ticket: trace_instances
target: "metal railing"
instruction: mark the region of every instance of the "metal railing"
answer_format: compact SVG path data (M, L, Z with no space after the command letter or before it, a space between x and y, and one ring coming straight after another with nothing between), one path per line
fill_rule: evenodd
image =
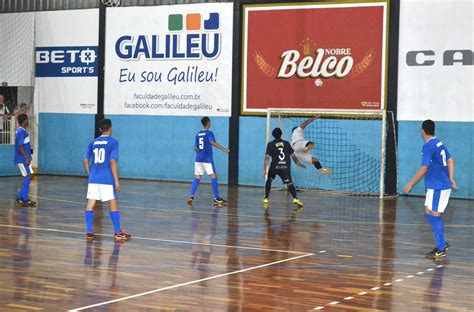
M10 119L4 120L3 117L0 117L0 143L1 145L10 144L14 144L15 140L15 117L11 117Z

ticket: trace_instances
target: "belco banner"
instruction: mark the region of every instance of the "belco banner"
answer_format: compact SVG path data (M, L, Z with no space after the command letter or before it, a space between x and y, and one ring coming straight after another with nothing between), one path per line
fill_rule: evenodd
M387 3L382 1L369 3L339 4L316 4L260 6L256 5L244 6L243 40L242 113L260 113L271 107L275 108L342 109L380 109L385 107Z
M233 4L211 4L179 5L154 7L112 8L107 10L105 90L105 114L173 115L192 115L231 116L232 48Z

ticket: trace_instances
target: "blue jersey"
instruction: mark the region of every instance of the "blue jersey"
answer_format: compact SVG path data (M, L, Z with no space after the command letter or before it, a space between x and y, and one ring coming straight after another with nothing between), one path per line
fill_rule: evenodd
M20 151L19 147L22 146L29 160L31 160L31 153L30 138L28 133L24 128L20 127L16 130L15 135L15 148L14 163L17 164L25 164L26 162L25 158L20 152Z
M442 190L451 188L451 186L447 164L447 160L451 158L451 156L447 149L441 141L437 138L433 137L423 145L422 154L422 159L421 166L427 166L428 170L424 177L425 183L425 187L428 189Z
M117 140L109 136L100 136L90 143L84 158L89 160L90 166L89 183L115 185L110 163L111 160L118 160L118 153L119 145Z
M213 155L212 146L210 142L215 142L215 138L213 133L209 130L203 129L197 133L195 140L195 146L198 150L196 154L196 162L213 163Z

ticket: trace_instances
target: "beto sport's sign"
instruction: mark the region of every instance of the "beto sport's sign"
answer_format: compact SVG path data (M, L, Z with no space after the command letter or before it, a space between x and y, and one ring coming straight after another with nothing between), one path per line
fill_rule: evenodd
M114 8L107 11L106 74L105 92L106 113L111 114L174 115L194 115L231 116L232 44L232 25L233 9L232 4L215 4L208 4L163 6L148 8Z
M84 47L36 47L36 77L58 77L91 76L97 76L98 52L98 46L88 46Z
M385 108L387 2L380 2L345 4L294 4L267 6L252 5L244 6L243 41L242 109L244 113L260 113L270 108L347 109L381 109Z

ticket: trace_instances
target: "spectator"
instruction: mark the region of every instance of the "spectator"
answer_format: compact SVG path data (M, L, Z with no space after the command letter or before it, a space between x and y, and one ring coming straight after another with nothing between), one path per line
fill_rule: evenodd
M10 111L5 103L5 99L3 95L1 93L0 96L0 144L4 143L8 143L9 135L6 133L8 129L6 122L9 118Z
M18 122L18 116L22 114L24 114L28 116L28 105L25 103L21 103L19 107L18 106L14 113L14 114L16 118L15 119L16 124L15 125L15 129L16 131L19 127L20 126Z

